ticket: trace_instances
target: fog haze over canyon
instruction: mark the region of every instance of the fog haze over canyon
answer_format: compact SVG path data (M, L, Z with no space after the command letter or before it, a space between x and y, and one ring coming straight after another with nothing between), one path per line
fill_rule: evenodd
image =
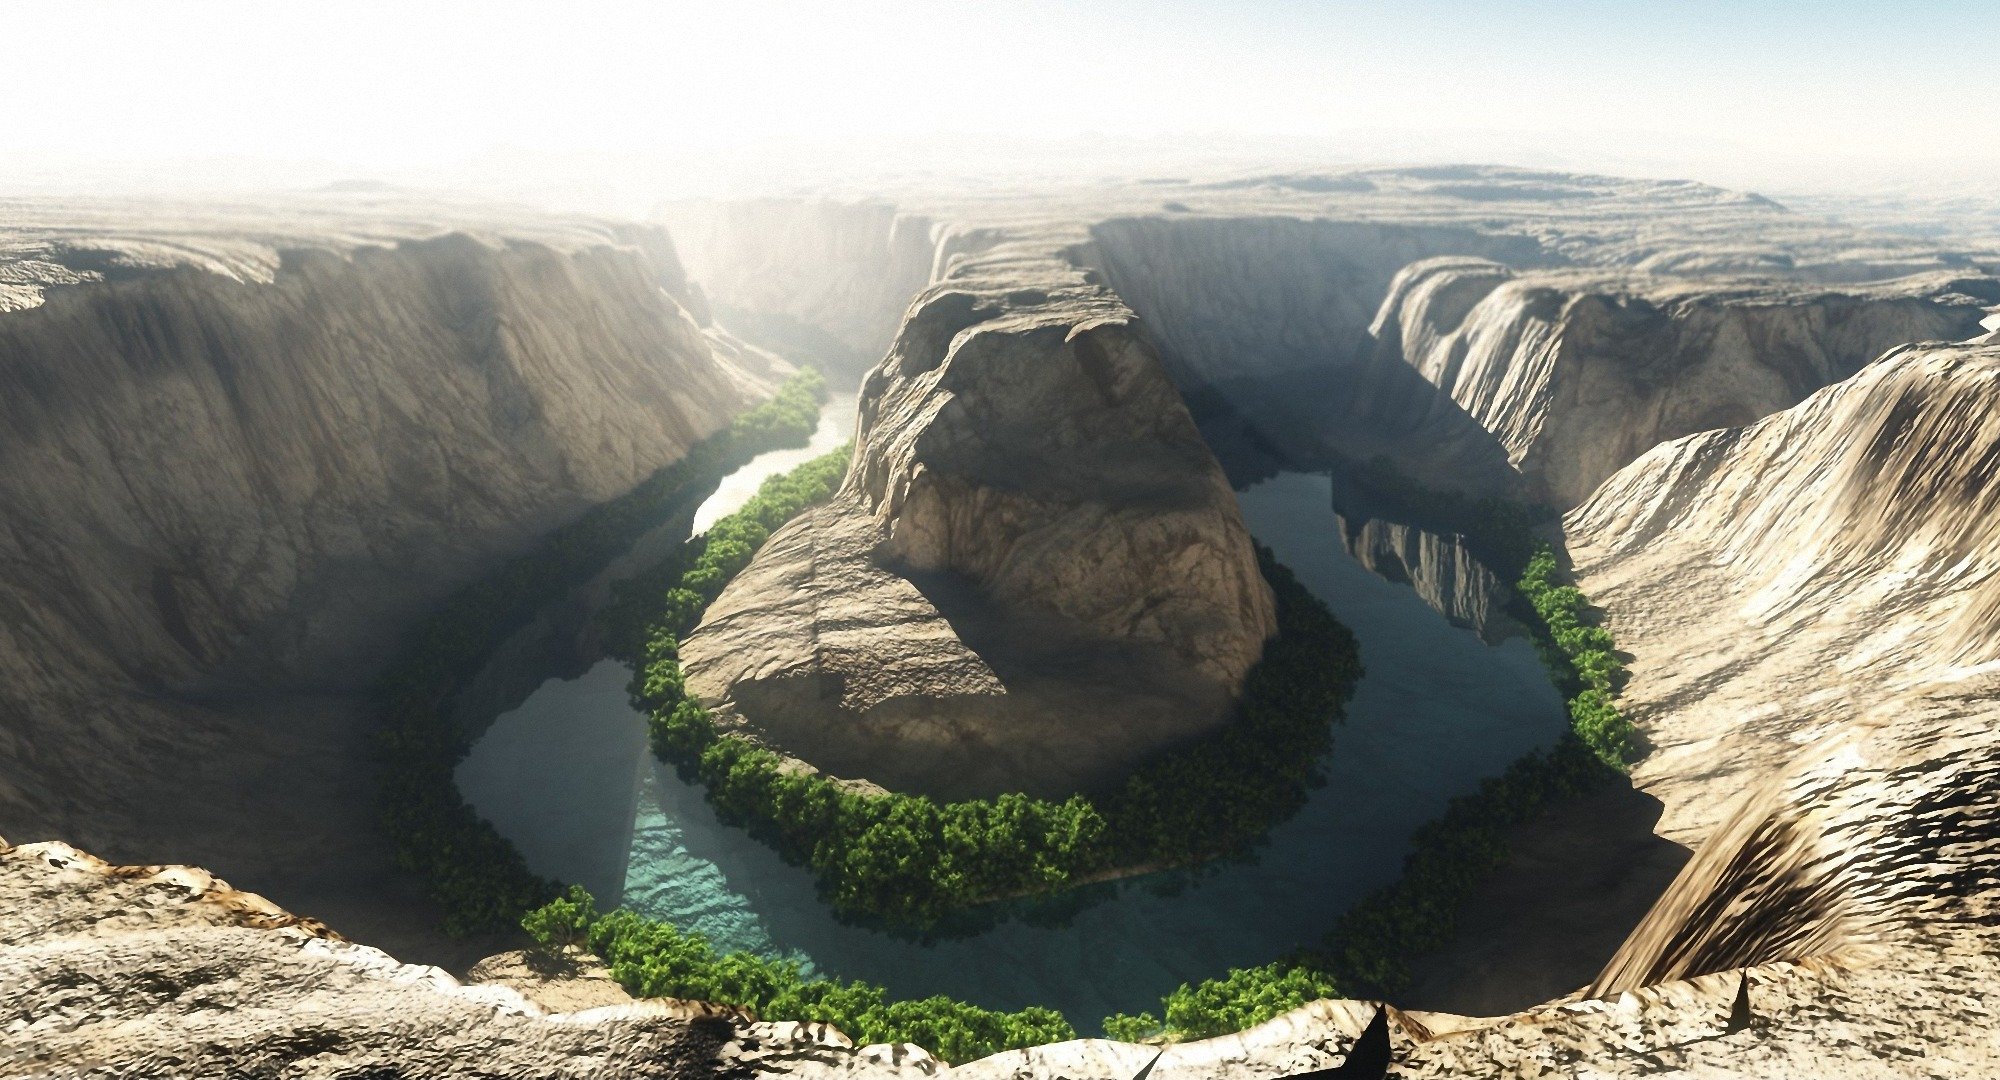
M1285 1078L1337 1067L1378 1075L1990 1077L2000 1061L1988 991L2000 978L2000 685L2000 107L1970 51L1991 11L1698 3L1647 13L1563 0L1508 6L1098 1L1081 5L384 5L95 4L22 14L9 59L45 100L0 130L0 1075L720 1076Z

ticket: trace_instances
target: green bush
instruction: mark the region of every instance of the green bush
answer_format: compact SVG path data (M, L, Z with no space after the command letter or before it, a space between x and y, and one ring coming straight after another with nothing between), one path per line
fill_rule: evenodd
M521 920L522 928L543 948L558 949L584 944L587 939L587 931L597 917L594 899L581 885L571 885L563 896L527 913Z
M531 873L517 851L464 801L453 779L454 768L470 749L470 741L451 718L450 698L482 667L494 649L545 605L595 574L650 530L698 504L723 477L762 452L806 444L826 394L821 376L808 369L788 380L774 398L741 413L725 432L695 444L682 459L660 470L622 497L590 510L490 576L457 592L415 630L397 659L374 686L383 768L380 819L400 868L418 874L442 912L443 929L455 936L506 930L525 912L555 897L558 885Z
M1516 586L1541 622L1544 635L1542 653L1558 683L1569 696L1568 707L1574 733L1609 767L1623 771L1638 759L1636 731L1614 704L1615 683L1623 676L1623 664L1617 659L1613 639L1602 627L1585 623L1589 606L1577 587L1558 583L1559 567L1552 549L1544 543L1535 550Z
M964 1062L1006 1050L1075 1038L1074 1028L1057 1012L1037 1006L1013 1012L986 1009L939 996L916 1000L890 1000L884 989L864 982L808 977L796 961L768 959L748 952L718 953L703 936L620 909L597 917L589 894L573 886L568 897L524 916L523 926L540 939L545 927L579 931L595 954L605 961L613 978L635 996L687 998L740 1007L765 1020L831 1023L859 1043L911 1042L922 1045L948 1062Z

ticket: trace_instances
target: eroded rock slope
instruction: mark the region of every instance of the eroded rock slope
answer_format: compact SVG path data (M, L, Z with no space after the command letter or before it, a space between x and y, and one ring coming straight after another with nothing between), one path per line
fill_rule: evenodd
M834 500L782 529L717 600L682 651L691 687L715 708L721 721L835 775L943 795L1070 792L1117 777L1148 753L1216 725L1275 625L1274 607L1229 487L1156 358L1115 299L1052 267L1034 289L995 290L970 272L928 290L863 388L855 460Z
M352 880L382 868L380 856L329 857L374 844L369 718L360 693L413 620L449 591L588 507L629 489L766 391L775 375L754 352L720 348L679 303L687 286L662 233L569 220L416 209L281 207L177 220L171 207L133 218L87 214L7 241L14 276L33 285L0 323L0 739L0 825L18 839L64 838L125 857L197 860L369 932L378 918L420 933L419 920L388 917Z
M1578 504L1610 474L1658 443L1702 430L1744 424L1797 403L1812 391L1847 378L1890 348L1912 341L1965 339L1977 333L1987 307L2000 302L2000 281L1936 274L1839 289L1667 277L1608 276L1601 271L1517 271L1487 260L1448 257L1415 262L1399 272L1372 327L1381 362L1406 364L1445 393L1428 408L1468 415L1497 439L1531 495L1564 508Z

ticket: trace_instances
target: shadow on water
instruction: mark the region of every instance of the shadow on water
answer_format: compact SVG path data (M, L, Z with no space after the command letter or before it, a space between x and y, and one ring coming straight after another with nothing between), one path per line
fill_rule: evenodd
M1691 857L1691 850L1653 833L1664 808L1659 800L1624 783L1552 808L1546 815L1510 834L1508 861L1482 884L1464 906L1453 942L1413 966L1414 985L1398 1002L1405 1007L1481 1016L1505 1015L1566 994L1591 983Z

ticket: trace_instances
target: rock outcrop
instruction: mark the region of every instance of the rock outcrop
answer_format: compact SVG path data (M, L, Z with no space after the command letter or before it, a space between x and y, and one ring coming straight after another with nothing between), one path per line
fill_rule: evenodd
M769 389L770 358L719 345L681 306L688 287L663 233L563 219L477 215L460 209L274 207L175 221L168 208L113 226L76 208L82 224L9 239L11 273L34 287L0 323L0 669L0 826L19 839L69 838L118 857L197 861L369 932L423 933L423 919L365 912L386 896L352 884L366 866L388 870L374 844L369 716L361 693L408 625L440 598L590 506L628 490Z
M1713 431L1659 446L1623 470L1564 521L1580 580L1633 660L1623 702L1653 750L1632 773L1636 784L1666 804L1659 832L1695 845L1697 853L1588 991L1599 997L1748 964L1813 963L1829 971L1823 1002L1850 1026L1819 1053L1856 1058L1854 1074L1904 1075L1909 1055L1948 1076L1995 1057L1991 1016L1979 996L2000 974L2000 760L1993 737L2000 711L2000 535L1991 526L2000 510L2000 347L1908 346L1797 406L1747 427Z
M1417 261L1397 274L1372 328L1384 365L1407 364L1446 394L1430 407L1468 415L1497 439L1534 496L1562 507L1575 506L1613 472L1660 442L1707 429L1744 424L1795 404L1813 391L1849 377L1888 349L1911 341L1962 340L1977 333L1988 306L2000 302L2000 281L1936 274L1841 290L1781 284L1606 275L1595 271L1517 271L1491 261L1452 257Z
M1801 747L1935 691L1956 693L1977 684L2000 658L2000 592L2000 486L1992 481L2000 453L2000 348L1966 345L1899 349L1851 379L1752 426L1709 432L1662 445L1625 468L1564 522L1583 590L1605 609L1620 646L1636 655L1624 697L1653 748L1633 778L1668 804L1660 831L1671 837L1699 838L1719 825L1718 792L1738 791L1779 773Z
M1274 607L1228 485L1155 357L1115 299L1054 270L1034 287L992 292L970 273L931 288L913 308L892 350L863 385L855 461L835 499L780 530L714 604L682 650L690 687L715 709L719 721L834 775L946 796L1071 792L1115 779L1150 752L1208 729L1225 719L1230 698L1275 628Z
M462 984L438 968L404 964L190 866L113 866L58 842L9 848L0 841L0 1073L9 1076L392 1076L439 1080L482 1077L703 1078L751 1069L809 1076L855 1074L894 1080L936 1072L934 1059L905 1047L856 1047L843 1034L824 1025L765 1023L667 1001L626 1000L560 1011L545 1007L502 983Z

